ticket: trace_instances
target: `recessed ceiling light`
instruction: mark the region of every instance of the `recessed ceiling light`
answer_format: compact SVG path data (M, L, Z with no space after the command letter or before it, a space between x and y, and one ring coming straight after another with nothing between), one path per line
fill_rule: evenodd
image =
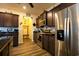
M26 9L26 6L23 6L23 9Z

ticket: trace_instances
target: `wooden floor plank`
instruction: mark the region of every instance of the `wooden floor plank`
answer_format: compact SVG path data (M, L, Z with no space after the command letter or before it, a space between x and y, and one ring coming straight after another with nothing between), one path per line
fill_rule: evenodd
M11 53L11 56L51 56L51 54L50 54L45 50L41 48L36 44L30 40L28 39L27 38L24 42L24 44L22 44L17 47L12 47L11 51L10 55Z

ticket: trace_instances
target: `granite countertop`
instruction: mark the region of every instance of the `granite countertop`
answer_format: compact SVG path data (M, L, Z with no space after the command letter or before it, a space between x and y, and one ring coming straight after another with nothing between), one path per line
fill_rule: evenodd
M46 34L52 35L50 34L56 34L54 33L45 33L44 32L40 33L41 35Z
M0 37L0 53L8 44L8 43L12 41L12 37L14 36L4 36Z

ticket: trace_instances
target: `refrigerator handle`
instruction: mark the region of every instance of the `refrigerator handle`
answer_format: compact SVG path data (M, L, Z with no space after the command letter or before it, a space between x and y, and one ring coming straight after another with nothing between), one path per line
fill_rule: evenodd
M65 47L65 52L67 56L67 18L65 18L64 29L64 35Z
M70 33L70 19L68 17L67 24L67 55L70 55L70 43L71 45L70 40L71 42L70 36L71 38Z

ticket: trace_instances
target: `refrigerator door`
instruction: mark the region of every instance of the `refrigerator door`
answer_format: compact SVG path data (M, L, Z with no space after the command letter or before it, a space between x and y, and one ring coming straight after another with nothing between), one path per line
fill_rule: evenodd
M64 21L64 39L65 47L65 51L64 55L67 55L67 39L66 41L67 37L67 18L65 18Z
M79 28L78 30L79 26L78 21L77 15L78 17L77 13L78 15L77 8L77 4L73 5L68 8L68 17L70 22L68 23L70 23L69 27L70 25L69 30L69 36L67 33L68 43L69 41L68 48L68 55L78 55L78 49L79 51L78 46L78 38L79 34L78 36ZM70 49L70 53L69 51ZM79 5L78 6L79 8ZM79 9L78 10L79 12Z
M79 9L78 10L79 6L78 4L78 7L77 4L73 5L58 12L56 14L57 17L54 17L58 19L54 21L59 22L55 24L57 24L56 28L57 26L57 29L61 29L61 25L60 27L61 24L64 25L64 42L63 40L64 44L63 43L62 45L62 41L56 40L57 47L56 47L58 54L56 55L63 55L67 56L71 56L75 55L73 56L78 55L78 52L79 48L78 50L78 45L79 33L78 35L79 29L79 23L77 22L79 22L78 18L79 18ZM64 22L65 23L61 23L60 19L61 21L61 18ZM63 53L62 51L63 49ZM62 29L63 29L63 28L62 27ZM64 48L63 46L64 45ZM78 16L78 17L77 17L77 16Z
M56 23L55 23L57 26L56 26L56 30L64 30L64 26L65 24L67 25L67 21L65 20L68 16L67 16L67 8L63 9L64 10L58 11L57 13L55 13L55 19L57 19L55 20ZM60 41L59 38L58 38L56 36L57 40L55 41L56 42L56 49L58 49L56 51L58 51L56 52L57 54L56 55L65 55L64 49L65 50L65 46L64 45L65 44L65 41ZM65 24L64 24L64 21L65 21ZM66 35L65 35L65 38L66 38ZM65 27L66 28L66 26ZM65 31L66 32L66 30ZM65 34L66 34L66 33ZM57 52L58 52L58 53Z
M71 19L72 21L71 17L72 19L71 12L67 7L67 18L65 18L65 22L64 31L64 35L65 47L65 55L71 55L71 44L72 40L71 42L72 34L72 24Z
M65 49L65 55L70 56L74 55L78 55L78 20L76 15L77 15L76 9L76 5L73 5L67 8L67 16L65 20L64 29L64 35Z

